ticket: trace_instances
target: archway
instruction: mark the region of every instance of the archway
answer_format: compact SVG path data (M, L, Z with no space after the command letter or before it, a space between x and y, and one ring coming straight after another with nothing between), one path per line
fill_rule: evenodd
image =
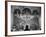
M26 31L30 30L28 25L25 26L25 31Z

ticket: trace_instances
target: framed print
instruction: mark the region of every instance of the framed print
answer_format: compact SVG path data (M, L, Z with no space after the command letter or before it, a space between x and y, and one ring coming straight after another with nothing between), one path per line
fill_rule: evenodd
M8 20L4 23L6 24L5 27L6 32L4 32L8 34L6 35L16 35L14 36L23 35L35 35L40 34L38 35L43 34L45 34L45 6L44 8L45 4L46 3L34 2L24 2L20 1L22 2L18 1L13 1L15 2L10 1L6 3L8 4L4 7L6 7L6 11L5 15L7 19L5 20Z

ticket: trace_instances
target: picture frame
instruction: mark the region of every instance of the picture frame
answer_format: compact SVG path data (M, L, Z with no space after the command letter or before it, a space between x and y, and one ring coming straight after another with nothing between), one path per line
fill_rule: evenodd
M45 3L42 2L24 2L24 1L5 1L5 36L9 35L9 36L24 36L24 35L41 35L41 34L45 34ZM16 28L15 31L10 29L14 29L12 27L14 23L16 23L16 22L18 19L17 20L15 16L17 16L18 17L18 15L20 15L19 17L21 17L22 19L24 19L24 20L27 19L28 20L28 18L31 19L31 17L34 17L34 16L38 15L38 18L40 18L41 21L40 21L40 27L38 29L35 30L34 28L35 28L34 25L33 26L30 26L30 24L27 22L27 23L25 23L25 24L22 30L20 29L17 30L17 28L15 27ZM20 9L21 13L17 15L15 10L15 13L14 12L15 9ZM28 13L27 12L25 13L25 10L24 10L24 13L22 13L22 10L26 8L28 12L30 12L31 11L31 14L30 13ZM35 15L33 12L37 12L38 11L38 13ZM24 17L26 17L26 18L23 18L23 16L22 16L23 14L25 15ZM27 28L27 25L26 24L29 24L29 27ZM32 15L27 17L27 15ZM32 21L30 21L31 23ZM27 30L29 28L29 30ZM37 22L37 21L34 21ZM35 26L38 27L38 26ZM29 9L31 9L29 10ZM33 10L35 10L33 11ZM16 20L14 21L14 20ZM42 27L40 28L40 27ZM28 8L28 9L27 8ZM14 15L15 14L15 15ZM22 17L21 16L22 16ZM15 17L15 18L14 18ZM33 18L32 18L33 19ZM26 22L26 21L25 21ZM11 26L12 25L12 26ZM15 25L16 26L16 25ZM23 25L22 25L23 26ZM34 27L34 28L33 27ZM27 29L26 29L27 28ZM31 28L32 28L32 29ZM27 31L26 31L27 30Z

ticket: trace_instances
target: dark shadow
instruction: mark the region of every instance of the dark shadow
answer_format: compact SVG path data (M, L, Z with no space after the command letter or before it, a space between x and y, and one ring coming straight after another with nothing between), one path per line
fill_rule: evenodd
M26 25L25 30L26 31L30 30L28 27L28 25Z

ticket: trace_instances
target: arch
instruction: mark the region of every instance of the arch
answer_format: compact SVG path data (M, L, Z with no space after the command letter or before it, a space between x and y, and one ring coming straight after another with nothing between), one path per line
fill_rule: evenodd
M25 8L22 10L22 14L31 14L31 10L29 8Z
M19 16L21 12L20 9L15 9L14 12L14 14L17 14L18 11Z
M33 13L31 14L35 15L39 15L38 11L37 10L33 10Z

